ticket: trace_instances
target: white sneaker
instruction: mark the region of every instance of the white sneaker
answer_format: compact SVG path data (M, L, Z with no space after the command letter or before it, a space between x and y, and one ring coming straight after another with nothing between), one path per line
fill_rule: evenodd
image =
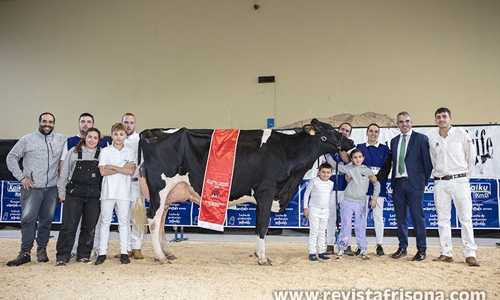
M336 259L341 259L342 258L344 254L344 250L339 250L337 254Z
M92 261L88 258L82 258L76 261L81 262L87 264L92 264Z
M370 257L367 252L367 250L361 250L360 253L361 258L364 260L369 260L370 258Z

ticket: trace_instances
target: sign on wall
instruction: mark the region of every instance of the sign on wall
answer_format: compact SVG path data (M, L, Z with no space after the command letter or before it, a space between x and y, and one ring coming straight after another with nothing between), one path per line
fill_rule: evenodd
M500 161L498 154L500 146L500 126L496 125L492 126L456 126L467 131L473 140L477 153L475 167L470 181L473 206L473 228L494 229L500 229L499 218L500 214L499 203L499 195ZM303 215L303 195L309 179L316 174L317 170L314 166L306 175L301 183L287 208L281 213L271 213L270 226L286 228L308 228L308 221ZM1 218L0 222L9 223L20 223L21 217L21 210L20 191L22 186L18 181L1 181L1 204L0 208ZM165 222L167 226L198 226L199 206L188 201L183 203L175 203L171 205ZM245 203L228 208L224 227L255 227L256 207L254 203ZM433 193L434 183L432 178L424 192L424 210L427 228L437 228L437 215L434 203ZM389 181L387 185L388 196L385 202L383 215L386 228L397 228L396 220L392 200L392 192ZM388 141L398 134L400 130L393 128L381 128L379 141ZM354 128L351 137L357 143L365 143L365 128ZM60 223L62 219L63 204L59 203L54 218L53 223ZM414 127L414 130L428 135L438 129L435 127ZM460 223L453 207L451 223L452 228L460 228ZM373 217L370 209L368 216L368 228L373 227ZM117 219L114 213L112 224L117 224ZM410 218L408 226L412 226Z

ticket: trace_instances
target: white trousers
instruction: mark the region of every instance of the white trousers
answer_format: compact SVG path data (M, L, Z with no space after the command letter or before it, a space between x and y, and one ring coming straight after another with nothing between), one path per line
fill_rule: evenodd
M470 257L476 257L477 246L474 241L474 235L472 223L472 203L470 185L467 177L448 180L436 180L434 183L434 200L438 217L438 229L440 240L440 254L453 257L451 227L451 205L452 199L455 206L458 217L461 224L461 236L463 247L463 254L465 258Z
M99 243L99 249L98 251L99 255L106 255L107 253L108 244L110 229L110 225L112 221L113 211L115 204L117 209L116 213L118 218L119 233L120 243L120 254L127 254L128 240L129 233L130 227L130 200L101 199L101 223Z
M377 203L376 207L372 209L373 215L374 225L377 245L382 245L383 243L384 231L384 225L383 210L385 201L385 197L378 197L376 203L377 201ZM368 204L369 209L370 207L370 201L371 197L367 196Z
M131 187L132 200L130 203L130 215L129 217L130 221L131 229L129 232L128 243L128 251L131 251L133 249L141 249L142 247L143 235L143 231L142 230L140 235L138 228L133 224L131 217L131 215L136 204L139 191L138 181L134 181L136 182L132 182Z
M310 231L309 236L309 254L316 254L316 244L317 246L318 254L325 253L325 233L329 217L329 209L325 208L309 207L309 227Z
M332 246L335 244L335 237L337 218L337 205L335 197L335 189L332 193L332 196L330 202L329 210L329 214L327 228L327 245ZM339 197L338 203L340 206L340 204L344 198L344 191L338 191L338 199Z
M101 221L102 217L101 219L102 211L99 215L98 221L95 228L94 242L93 247L94 245L94 252L97 257L99 254L100 239Z

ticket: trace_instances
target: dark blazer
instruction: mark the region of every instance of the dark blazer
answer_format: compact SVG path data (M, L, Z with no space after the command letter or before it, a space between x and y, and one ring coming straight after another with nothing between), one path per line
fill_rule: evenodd
M428 137L425 135L412 130L411 137L407 146L407 152L405 158L406 171L407 171L410 183L416 189L424 189L428 183L433 168L430 156ZM391 154L388 158L384 166L377 175L379 179L387 177L391 169L392 164L394 171L393 169L391 180L391 187L394 187L398 154L397 152L399 140L401 135L399 134L390 141L391 148Z

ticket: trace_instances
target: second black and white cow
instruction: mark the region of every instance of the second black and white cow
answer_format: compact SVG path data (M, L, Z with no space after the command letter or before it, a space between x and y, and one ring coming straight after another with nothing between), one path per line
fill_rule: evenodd
M337 152L339 149L348 150L354 147L354 143L340 134L329 124L313 119L310 124L303 126L303 131L290 135L271 130L241 130L237 142L234 168L230 194L230 201L254 196L256 203L256 252L259 264L269 264L265 251L265 236L268 229L273 201L278 204L280 210L285 210L304 175L313 165L317 158L324 154ZM164 223L168 208L171 203L189 200L199 204L213 130L190 130L183 128L173 133L168 133L161 129L144 130L141 134L140 146L143 152L144 161L142 167L141 189L145 197L150 199L150 205L147 215L156 259L163 263L168 259L174 258L168 246L164 232Z

